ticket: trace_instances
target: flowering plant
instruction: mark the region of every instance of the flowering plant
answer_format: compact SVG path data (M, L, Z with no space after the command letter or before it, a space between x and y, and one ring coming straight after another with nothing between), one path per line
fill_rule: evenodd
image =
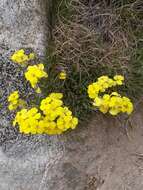
M16 110L17 112L13 122L13 126L18 124L20 132L26 134L41 134L56 135L61 134L66 131L70 129L75 129L78 124L78 118L74 116L69 107L65 106L63 100L63 93L57 91L55 92L50 92L45 98L41 99L39 104L37 104L29 108L25 101L21 99L18 91L16 90L9 95L8 99L9 105L8 107L10 111ZM103 75L97 79L97 81L89 85L87 90L89 98L92 99L92 103L94 107L98 108L102 113L109 113L114 116L118 115L120 113L124 113L131 114L133 110L133 104L129 98L120 95L117 91L113 90L115 87L123 85L124 81L124 77L121 75L114 75L113 79ZM35 64L30 66L30 61L35 59L35 54L31 53L27 55L23 49L19 50L12 55L11 58L15 63L22 65L26 67L24 76L36 93L42 93L42 90L39 85L41 79L48 78L52 78L51 77L50 73L47 74L46 70L43 63ZM56 79L63 81L63 84L65 84L69 77L63 68L57 75ZM66 104L69 103L65 100ZM89 102L87 98L85 100Z
M72 112L67 107L63 105L63 101L60 99L64 96L60 93L51 93L49 96L42 100L40 105L40 109L38 111L38 108L34 107L30 109L29 110L24 108L18 112L17 113L13 123L14 126L18 123L20 130L21 133L29 134L46 134L51 135L60 134L66 131L71 128L72 130L76 127L78 123L78 119L77 118L72 116Z
M97 107L101 112L105 114L105 113L109 112L110 114L115 116L116 115L122 112L124 113L131 114L133 110L133 105L130 99L124 96L123 97L117 92L113 91L112 93L108 94L106 93L102 95L99 93L103 93L108 89L119 85L123 85L124 77L120 75L115 75L113 79L112 79L107 76L102 76L98 78L97 82L93 83L88 86L88 94L91 99L93 99L93 106Z
M78 118L74 117L72 113L67 106L65 106L62 100L64 94L60 93L50 93L46 98L42 99L39 106L38 105L34 106L36 107L28 108L24 100L20 99L19 91L15 91L10 94L8 98L9 106L9 110L16 110L20 108L17 112L13 122L14 127L17 123L18 124L20 132L26 134L42 134L55 135L60 134L68 130L69 129L75 129L78 124ZM38 85L40 79L49 77L45 70L44 66L45 65L41 63L39 64L33 65L29 65L26 70L25 75L26 80L30 83L31 87L35 90L36 93L41 93L41 89ZM21 64L27 66L27 64L26 63L33 59L34 59L35 55L32 53L28 55L26 55L23 49L21 49L14 53L11 57L12 60L16 63ZM66 78L66 72L62 70L59 74L59 80L65 80Z

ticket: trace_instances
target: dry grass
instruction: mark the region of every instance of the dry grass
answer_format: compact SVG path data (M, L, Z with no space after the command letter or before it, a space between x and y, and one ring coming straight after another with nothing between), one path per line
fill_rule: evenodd
M100 75L106 74L112 77L115 74L123 74L126 79L126 86L122 89L122 93L128 93L129 96L136 96L137 92L141 92L142 86L141 81L143 81L143 67L141 71L140 69L142 66L140 60L136 61L138 56L142 60L142 57L138 55L141 48L139 44L142 41L143 25L142 9L143 5L141 0L127 0L126 2L122 0L116 0L109 1L105 0L101 1L85 0L62 0L59 4L57 10L57 21L52 32L52 50L49 55L49 60L54 66L61 70L66 70L68 74L68 78L62 86L62 90L65 95L65 100L77 115L84 117L84 112L87 113L91 108L88 102L86 90L88 84L97 79Z
M131 42L128 38L128 33L118 24L121 20L120 14L116 14L116 12L108 8L104 9L97 4L91 7L88 7L82 3L78 0L72 0L66 7L71 10L72 14L71 18L66 19L65 17L58 15L58 24L55 28L53 36L54 36L55 47L54 56L56 56L61 65L68 67L75 64L78 71L83 70L87 71L91 69L97 68L97 66L101 66L112 67L117 66L120 70L124 70L124 67L127 67L127 63L130 59L130 54L128 53L129 49L134 41L134 35ZM117 65L114 63L117 62Z

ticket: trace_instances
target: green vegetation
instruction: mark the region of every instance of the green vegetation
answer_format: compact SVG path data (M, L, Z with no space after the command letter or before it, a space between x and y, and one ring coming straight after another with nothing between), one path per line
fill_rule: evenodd
M53 8L51 12L51 37L49 40L49 48L47 52L47 67L49 71L48 85L46 85L46 81L42 83L43 88L45 88L45 93L61 91L64 95L65 104L71 108L74 114L82 120L83 119L88 118L89 113L91 113L91 105L87 96L87 86L96 80L100 75L108 75L110 78L117 74L125 75L125 85L119 92L124 95L127 95L135 101L138 98L142 96L143 90L143 5L141 0L125 0L97 1L97 3L92 3L89 7L87 1L77 0L63 0L59 2L55 0L53 3ZM57 74L60 70L65 70L67 73L67 79L64 81L60 81L56 78Z

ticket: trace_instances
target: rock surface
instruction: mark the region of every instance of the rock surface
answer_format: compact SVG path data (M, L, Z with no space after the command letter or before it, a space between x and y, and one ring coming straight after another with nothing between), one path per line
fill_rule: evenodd
M12 89L21 88L22 83L22 73L17 76L14 69L19 69L8 60L9 52L22 47L33 48L42 55L46 46L46 40L48 31L47 24L46 11L45 7L48 0L0 0L0 53L4 55L0 60L0 103L1 107L0 114L0 141L1 145L0 150L0 190L88 190L143 190L143 110L141 106L132 118L133 130L129 129L130 139L126 136L125 132L118 121L114 119L103 117L105 116L96 114L88 126L82 126L73 131L59 137L55 136L51 137L47 136L37 136L33 137L20 135L11 125L10 120L13 116L9 114L6 108L6 97ZM29 91L29 87L26 83L24 87L24 92Z
M80 127L74 131L59 137L38 136L33 138L20 138L20 137L14 140L7 141L5 146L0 149L0 190L18 190L22 189L31 190L57 190L55 189L64 190L125 190L123 189L132 190L134 189L139 190L143 190L143 139L142 141L143 133L143 112L139 109L132 119L133 129L128 130L130 138L125 135L125 131L121 127L119 122L114 119L106 118L101 115L96 115L95 117L89 125Z
M48 0L0 0L0 53L4 53L6 49L7 50L12 49L10 50L18 49L22 47L29 47L39 51L39 53L43 53L44 49L47 44L48 29L47 22L47 14Z

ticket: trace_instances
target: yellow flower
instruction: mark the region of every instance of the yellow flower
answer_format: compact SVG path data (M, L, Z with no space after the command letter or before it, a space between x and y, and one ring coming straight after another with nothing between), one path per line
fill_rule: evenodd
M36 93L39 93L37 94L41 93L41 90L38 86L36 90L35 88Z
M98 78L99 83L100 82L107 82L109 78L107 75L104 75Z
M8 98L9 106L8 107L10 111L17 109L17 108L19 105L19 95L18 91L15 91L11 93Z
M25 109L20 110L22 111L17 112L15 119L13 123L14 127L15 126L17 122L18 123L20 132L22 133L29 134L29 133L32 134L37 134L37 131L42 131L39 128L39 122L41 118L42 118L40 113L39 113L37 108L34 107L29 110Z
M120 111L118 108L119 107L116 107L111 109L110 108L109 113L114 116L118 114Z
M72 114L68 107L63 106L63 101L61 100L64 94L60 93L51 93L50 95L41 101L40 107L41 113L39 111L36 107L34 107L28 110L29 109L23 109L17 113L13 122L14 127L17 123L19 126L19 130L21 133L28 134L40 134L57 135L62 133L69 129L75 129L78 124L78 120L75 116L74 118Z
M51 105L53 109L57 109L56 108L61 106L63 104L62 100L56 99L52 102L51 101Z
M29 59L32 60L35 58L35 54L34 53L30 53L29 55Z
M72 120L72 123L71 128L74 129L75 129L78 124L78 118L74 117Z
M92 83L92 84L88 86L88 93L89 97L93 99L97 97L100 89L100 86L98 84L94 83Z
M18 106L17 105L9 104L8 109L11 111L16 110Z
M120 96L120 94L116 92L112 92L111 95L112 96Z
M112 79L107 76L103 76L99 77L97 82L95 83L98 83L101 87L100 91L103 92L107 89L113 86L116 86L116 82Z
M127 112L128 116L129 115L133 112L133 105L129 98L125 97L123 97L123 103L122 108L122 112Z
M117 97L113 96L110 98L109 106L112 107L116 106L117 104Z
M39 87L38 88L37 84L41 78L47 78L48 76L48 75L44 70L44 65L42 64L37 64L39 65L28 66L27 71L25 73L25 77L30 83L33 89L34 88L38 94L39 93L41 92L41 91Z
M122 85L124 80L124 77L121 75L115 75L114 78L115 82L116 80L117 85Z
M15 92L12 92L8 98L9 103L10 102L17 101L19 97L19 95L18 91L13 91Z
M103 105L100 106L99 109L103 114L104 112L104 114L108 112L109 107L103 104Z
M48 96L52 99L62 99L63 98L63 94L61 93L52 93Z
M121 83L122 79L122 77L120 76L115 76L115 79L118 81L115 81L107 76L106 75L102 75L104 76L99 77L97 81L98 82L95 82L89 85L88 88L88 94L91 99L96 99L94 98L98 97L99 93L107 91L105 90L107 89L117 85Z
M33 53L28 54L30 55L25 54L25 53L24 49L21 49L17 51L11 56L11 60L16 63L20 64L24 64L29 61L35 58L35 54Z
M104 94L103 96L103 100L109 102L110 98L110 95L108 94Z
M132 102L128 102L127 105L127 114L130 115L133 111L133 106Z
M117 85L122 85L124 80L124 77L121 75L116 75L114 76L114 80L105 75L106 76L102 75L104 76L99 77L97 81L93 83L88 86L88 94L90 98L94 100L93 103L93 105L99 109L104 114L108 112L112 115L114 115L114 116L122 112L124 113L131 114L133 110L133 105L129 98L125 97L121 97L121 95L117 92L115 91L110 94L103 94L103 97L99 96L101 92L103 93L107 89L113 87Z
M109 79L108 81L108 85L109 87L113 87L116 86L116 82L112 79Z
M61 71L63 72L60 72L59 77L60 80L65 80L67 76L66 72L65 71Z
M13 122L13 126L17 125L15 124L18 123L18 124L23 122L23 120L27 118L27 109L22 109L21 111L17 112L17 113Z
M98 97L97 96L94 100L93 105L99 107L102 103L102 99Z

